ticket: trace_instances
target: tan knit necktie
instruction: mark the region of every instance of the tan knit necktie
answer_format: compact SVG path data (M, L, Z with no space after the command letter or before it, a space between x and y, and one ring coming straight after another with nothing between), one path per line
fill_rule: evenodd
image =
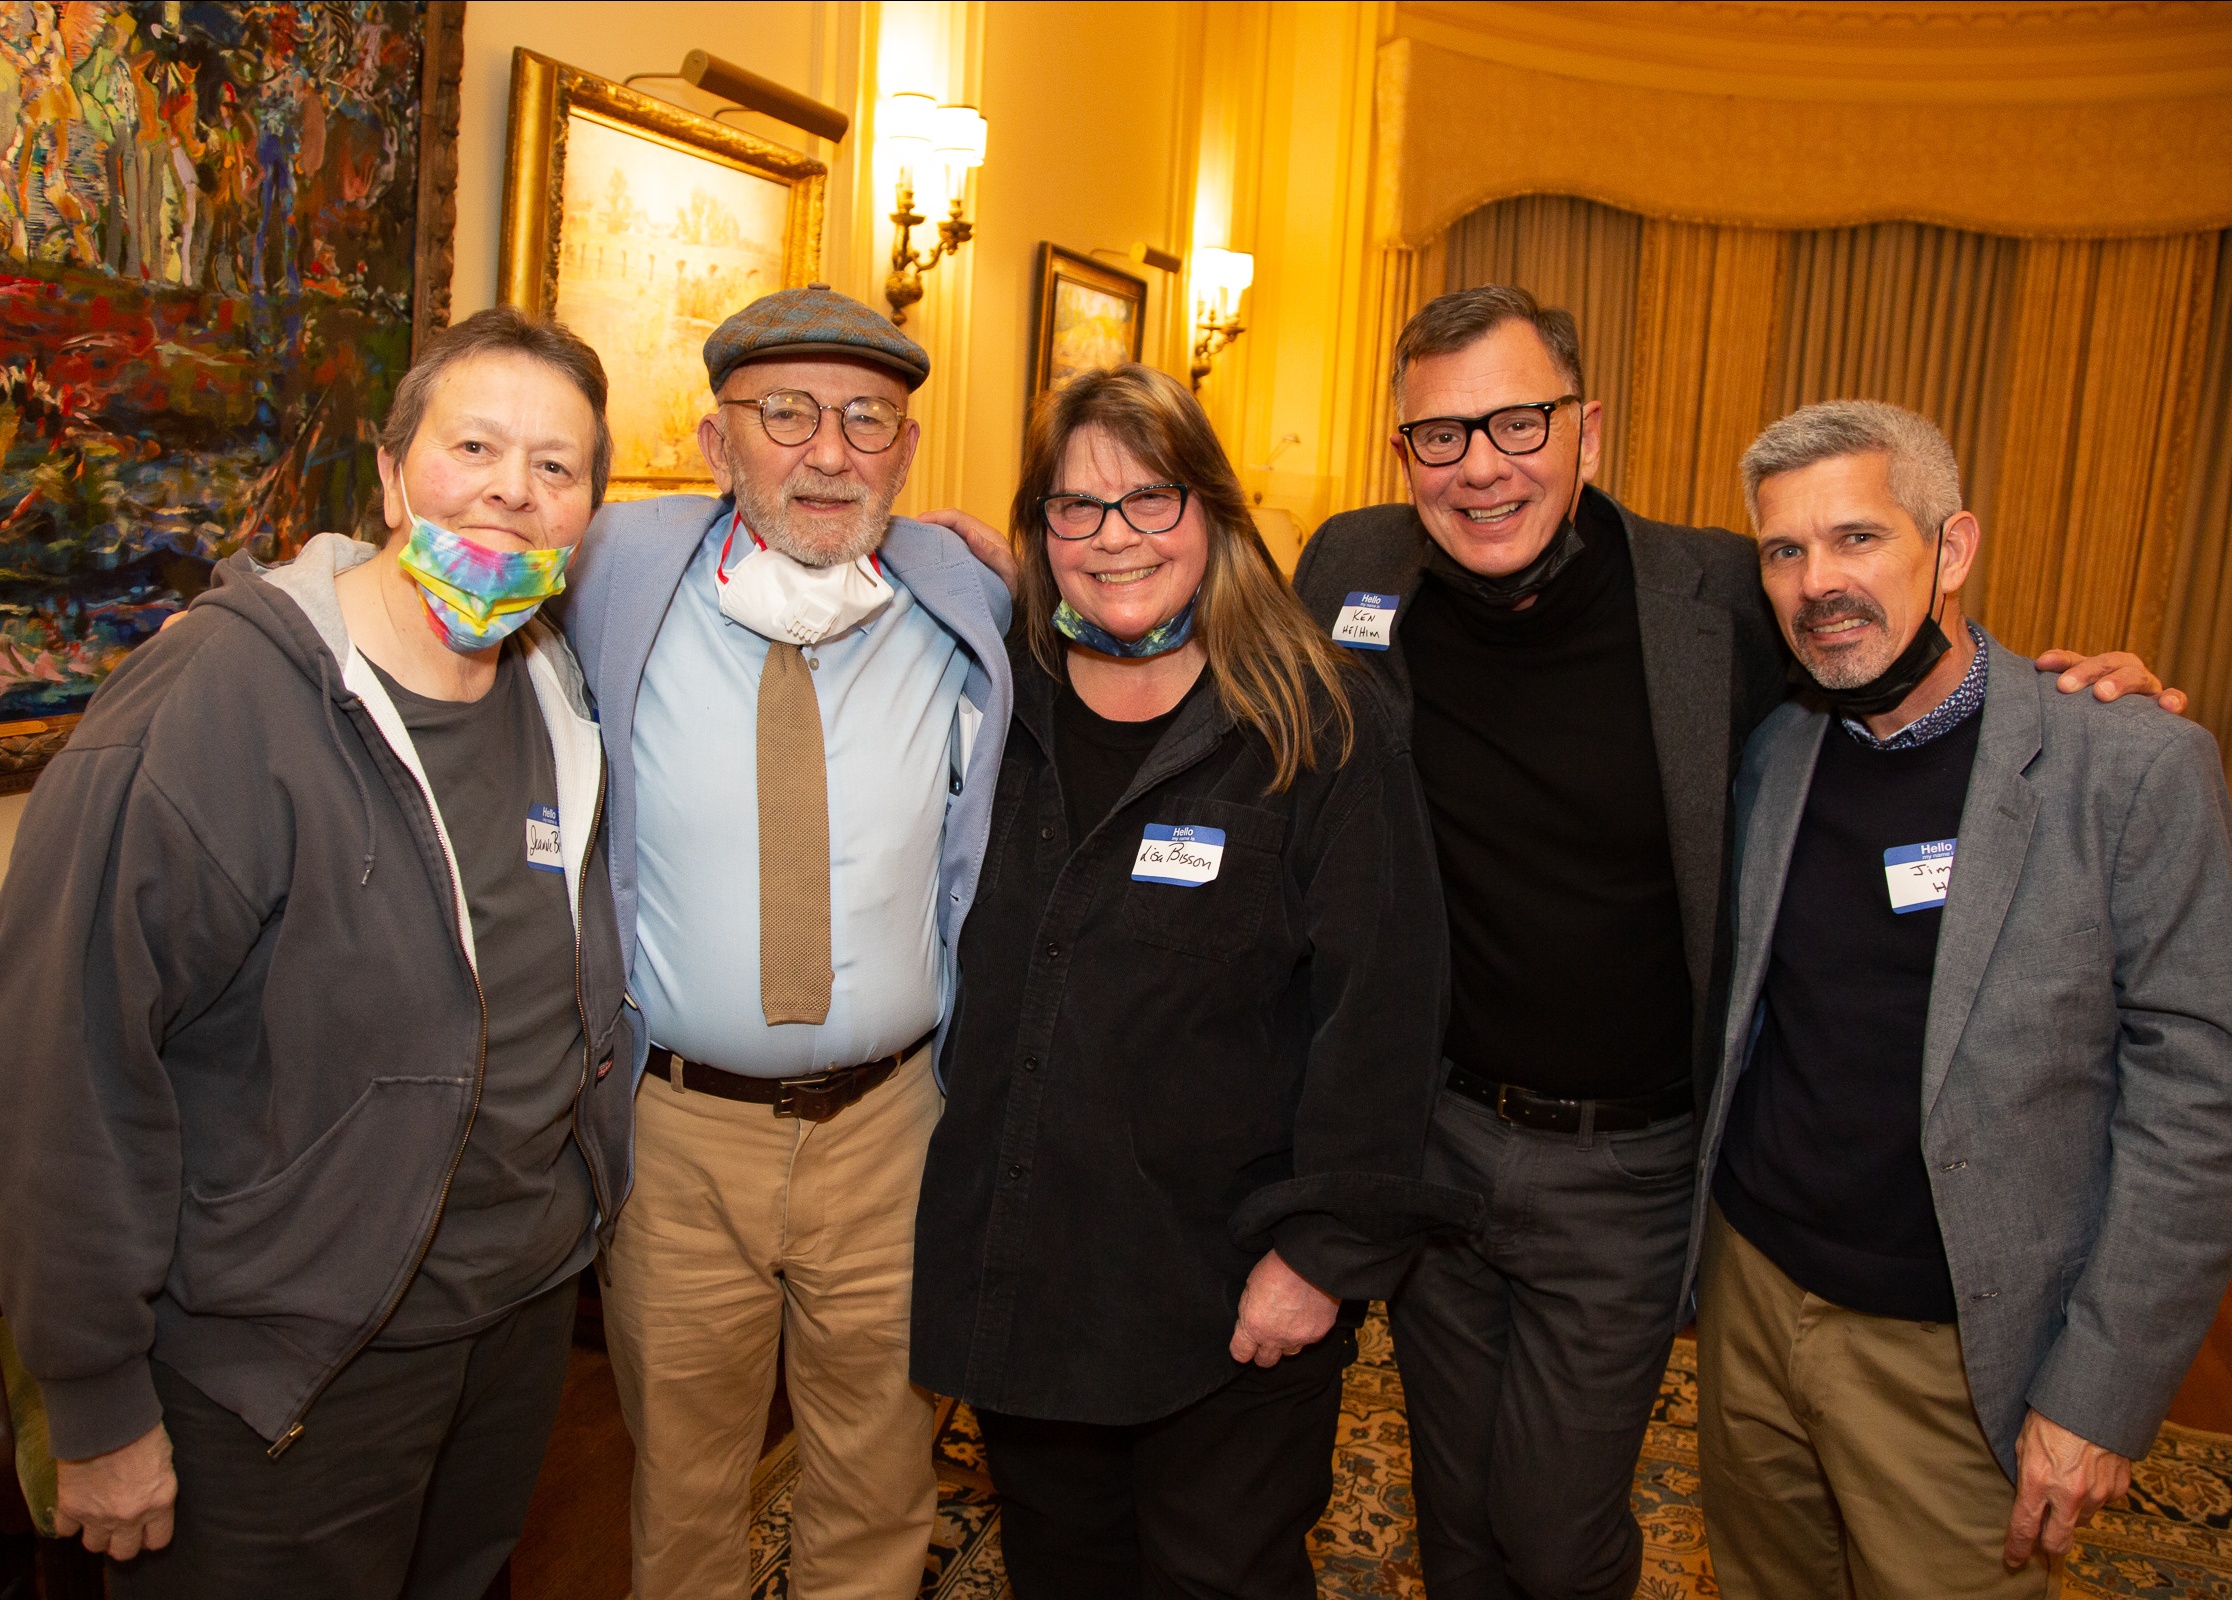
M762 1010L768 1024L826 1021L833 986L826 756L813 675L797 644L771 642L762 675L757 706L757 742Z

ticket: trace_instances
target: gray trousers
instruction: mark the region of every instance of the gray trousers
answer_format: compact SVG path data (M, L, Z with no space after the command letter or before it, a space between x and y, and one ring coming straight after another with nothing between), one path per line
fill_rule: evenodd
M179 1484L176 1531L169 1547L108 1568L111 1600L480 1600L518 1540L561 1397L570 1349L577 1284L571 1280L525 1304L481 1334L419 1349L367 1349L341 1371L310 1411L299 1439L275 1461L250 1426L159 1361L153 1367Z
M1423 1570L1430 1600L1631 1600L1641 1571L1641 1535L1629 1508L1634 1470L1675 1332L1694 1181L1695 1120L1686 1114L1640 1130L1579 1136L1520 1129L1478 1102L1445 1089L1434 1113L1424 1174L1430 1181L1478 1190L1488 1202L1478 1233L1428 1247L1391 1304L1392 1332L1409 1415Z

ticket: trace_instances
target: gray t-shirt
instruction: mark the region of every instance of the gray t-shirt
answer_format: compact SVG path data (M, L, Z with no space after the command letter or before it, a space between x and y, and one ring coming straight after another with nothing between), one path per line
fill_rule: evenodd
M591 818L559 818L553 750L520 649L515 642L503 650L494 687L477 702L450 702L421 698L379 673L415 745L449 834L470 911L488 1028L482 1097L434 1239L415 1278L375 1343L389 1347L427 1344L478 1333L522 1302L580 1271L593 1254L596 1204L587 1166L573 1138L572 1121L585 1066L569 888L555 844L560 826L590 826Z

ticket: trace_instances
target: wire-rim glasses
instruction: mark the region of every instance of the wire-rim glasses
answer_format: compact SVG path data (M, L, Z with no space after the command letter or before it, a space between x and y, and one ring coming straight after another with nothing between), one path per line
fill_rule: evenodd
M1415 460L1426 466L1452 466L1466 455L1474 432L1485 433L1494 447L1505 456L1524 456L1539 452L1551 439L1553 414L1567 403L1580 403L1580 396L1570 393L1550 402L1522 403L1498 408L1480 416L1428 418L1402 424L1398 428Z
M1175 482L1143 486L1113 500L1102 500L1084 493L1066 492L1042 496L1039 503L1043 520L1051 536L1072 542L1092 537L1100 531L1109 510L1116 510L1128 526L1144 536L1170 532L1183 517L1191 489Z
M769 438L779 445L798 446L810 442L820 430L823 412L837 412L845 441L863 453L882 453L896 444L906 414L893 402L878 396L859 396L840 406L826 406L804 391L776 390L758 399L723 399L719 404L753 409Z

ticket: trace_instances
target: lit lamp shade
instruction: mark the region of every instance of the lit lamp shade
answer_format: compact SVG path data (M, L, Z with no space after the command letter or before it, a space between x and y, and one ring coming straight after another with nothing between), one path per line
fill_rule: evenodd
M963 105L941 105L935 109L933 129L933 146L939 158L950 168L973 169L982 165L985 157L988 128L986 120L974 107Z
M1221 315L1236 306L1242 292L1252 284L1254 267L1252 254L1216 247L1202 247L1194 253L1193 272L1197 302L1215 305Z
M935 99L927 94L904 92L893 94L886 99L879 122L880 139L903 169L910 171L931 153L938 109Z

